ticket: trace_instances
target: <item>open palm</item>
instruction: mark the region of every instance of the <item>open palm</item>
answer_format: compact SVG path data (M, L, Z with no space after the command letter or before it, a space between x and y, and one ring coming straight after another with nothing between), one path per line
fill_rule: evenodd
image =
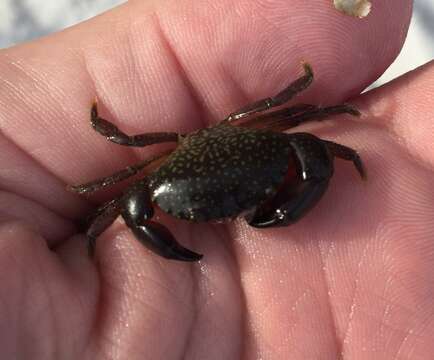
M335 11L328 1L205 1L134 1L84 24L42 40L0 52L0 284L0 347L4 359L338 359L429 359L434 335L434 221L434 179L433 120L434 64L430 64L378 90L353 98L389 66L403 44L411 10L411 1L376 1L372 12L364 21L347 17ZM362 182L350 164L338 161L330 188L318 206L296 225L284 229L253 230L240 220L228 225L189 224L158 213L158 220L168 226L182 244L206 256L198 263L173 262L156 256L138 243L120 219L97 240L96 263L86 256L85 239L75 226L94 206L119 191L119 187L86 199L67 192L64 185L86 181L108 174L163 148L158 145L140 150L113 145L91 130L87 113L94 96L99 97L102 114L128 132L161 131L187 132L217 121L245 103L275 93L299 75L302 60L313 64L315 83L296 100L325 105L352 99L364 115L359 120L344 115L323 123L309 124L309 132L358 149L368 169L368 181Z

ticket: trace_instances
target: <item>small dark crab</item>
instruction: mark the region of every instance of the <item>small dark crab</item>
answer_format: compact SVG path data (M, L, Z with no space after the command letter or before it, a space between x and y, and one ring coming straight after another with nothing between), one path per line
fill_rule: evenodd
M150 133L128 136L111 123L99 117L96 102L91 108L91 122L94 129L111 141L120 145L141 147L164 142L177 142L176 148L126 168L110 176L82 185L70 186L69 190L82 194L96 191L126 179L146 169L146 176L130 184L120 196L100 206L92 218L87 233L89 252L93 254L96 238L120 215L139 241L154 252L165 258L186 261L198 261L202 256L180 245L166 227L151 220L154 213L153 202L165 212L178 218L193 221L218 221L243 215L250 226L261 228L286 226L297 221L318 202L326 190L333 173L333 161L335 157L352 161L363 179L365 174L361 159L355 150L333 142L321 139L309 133L285 133L281 132L311 120L320 120L330 115L346 113L357 116L359 111L347 104L325 107L303 104L265 113L261 113L285 103L310 85L313 79L312 68L304 63L305 74L275 96L252 103L231 114L227 118L213 126L185 135L164 132Z

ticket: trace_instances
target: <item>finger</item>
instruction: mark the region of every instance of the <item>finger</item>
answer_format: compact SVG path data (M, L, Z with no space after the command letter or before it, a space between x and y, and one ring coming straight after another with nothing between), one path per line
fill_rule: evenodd
M5 191L0 191L0 204L6 204L0 208L0 223L4 223L13 220L20 220L31 224L35 231L41 234L47 241L49 246L53 246L58 242L65 239L73 234L76 230L72 223L65 220L65 219L50 211L46 208L35 202L30 200Z
M55 177L35 160L31 155L27 154L15 144L0 134L0 187L3 191L11 194L15 199L13 207L18 211L22 210L21 218L28 215L26 211L29 207L29 202L33 202L37 208L42 209L42 204L46 211L59 218L63 217L67 219L70 219L84 213L86 207L81 200L71 194L65 193L63 182ZM41 219L46 218L44 227L48 230L45 225L51 223L55 226L57 226L50 215L47 219L44 215ZM7 202L2 202L4 205L1 210L10 214L11 209L6 206ZM64 219L53 232L58 234L58 230L66 224ZM53 237L45 233L43 234L48 238L53 239Z
M0 314L2 320L0 324L2 357L11 358L51 359L56 352L56 357L65 358L66 354L74 358L80 358L89 343L98 292L97 274L85 256L76 256L65 266L53 252L49 251L44 240L35 232L19 222L0 223L0 278L2 285L0 291L2 302Z
M387 347L384 353L391 357L398 348L404 354L413 350L422 357L428 356L430 339L434 331L433 326L423 326L427 311L432 311L431 299L432 286L423 281L415 282L415 277L423 279L428 276L434 262L432 241L434 229L431 219L434 215L432 165L433 152L430 147L432 132L429 111L434 102L428 95L432 86L432 63L427 65L355 100L363 115L363 123L333 130L323 129L323 136L354 147L360 152L369 172L366 184L360 182L350 165L337 161L335 173L327 192L319 204L299 222L286 229L257 231L239 225L234 233L242 284L250 303L248 310L251 315L253 327L265 325L263 333L252 335L251 345L258 344L255 351L267 351L262 344L271 343L282 350L280 357L293 358L320 353L354 355L374 346ZM395 339L391 342L380 342L373 329L381 329L384 339ZM385 329L385 324L395 323L396 327ZM419 334L404 339L409 331ZM313 335L318 346L310 346ZM416 309L404 314L401 309ZM244 271L254 266L256 271ZM393 283L397 277L400 285ZM271 336L277 333L282 337Z
M434 133L434 125L432 111L434 104L432 97L434 90L434 60L384 86L368 93L356 102L365 109L364 121L381 125L394 136L399 139L401 144L415 161L419 161L434 169L434 151L432 146Z
M400 1L398 13L387 1L376 2L372 13L362 21L337 14L331 3L326 1L305 2L301 1L253 1L243 2L221 1L214 7L195 6L187 2L167 2L155 11L158 16L158 24L166 38L202 106L218 118L225 115L228 109L243 105L246 101L270 95L281 89L300 72L300 61L306 61L312 64L315 74L315 82L309 98L317 102L335 102L358 92L380 75L398 54L405 37L411 13L411 1ZM196 29L206 23L201 32Z
M431 95L434 83L434 68L432 62L358 98L356 103L364 114L365 127L350 135L362 150L371 174L365 187L360 194L348 181L329 191L335 199L346 199L347 206L334 201L333 211L339 220L342 236L348 240L339 246L337 241L323 241L320 246L323 256L330 302L335 309L335 325L345 345L343 354L350 357L354 354L363 352L367 357L378 356L372 345L383 350L383 357L408 356L429 357L431 339L434 333L434 326L425 322L428 313L433 312L432 295L434 290L432 282L422 280L430 277L434 261L434 225L432 221L434 214L433 190L434 152L432 148L433 127L430 112L434 104ZM321 231L322 236L339 238L329 225ZM324 224L319 212L313 220L317 225ZM382 338L391 340L380 340L373 329L382 329ZM386 324L394 324L390 329Z
M120 354L127 359L140 359L145 358L158 359L177 358L200 359L236 359L240 358L242 350L242 299L231 255L221 245L221 240L217 233L210 230L208 226L199 225L193 229L171 222L171 229L183 240L190 239L202 250L207 253L206 258L197 263L192 264L164 259L147 250L119 221L97 240L97 262L102 284L99 300L97 324L89 348L105 354ZM206 238L210 243L199 245ZM220 244L217 249L209 244Z
M188 1L144 3L132 2L90 22L33 44L3 51L0 71L4 75L0 94L2 107L9 110L1 115L1 125L3 133L50 171L63 179L79 180L91 174L102 175L132 159L128 151L106 143L89 130L88 110L91 99L97 94L106 106L106 115L117 119L126 130L171 130L192 128L211 118L223 116L248 100L273 93L292 80L299 73L301 60L312 62L316 73L316 82L311 92L312 98L321 102L336 101L362 89L385 69L399 51L405 36L411 9L410 1L395 2L393 13L388 1L378 1L369 16L362 21L339 14L328 2L273 2L268 5L258 1L234 2L223 0L214 5L197 4ZM305 27L307 17L313 20Z

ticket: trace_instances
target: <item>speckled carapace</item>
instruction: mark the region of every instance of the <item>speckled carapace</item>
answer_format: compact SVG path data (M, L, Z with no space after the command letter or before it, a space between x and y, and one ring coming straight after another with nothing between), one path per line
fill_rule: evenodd
M233 126L227 123L222 123L213 127L201 130L184 138L180 143L178 147L156 171L149 176L149 185L154 200L162 210L179 218L195 221L208 221L234 217L264 201L273 194L283 180L290 164L288 160L291 149L286 134L239 127Z
M86 184L67 187L72 191L80 193L90 193L128 178L146 169L146 175L129 185L121 195L99 207L90 222L87 234L90 254L94 252L95 240L120 214L139 241L156 253L166 258L185 261L197 261L203 256L180 245L166 227L152 220L154 202L163 211L176 217L191 221L219 221L244 216L250 226L261 228L286 226L297 221L318 202L324 193L333 174L333 161L335 157L352 161L361 176L365 178L365 172L360 158L355 150L333 142L321 139L309 133L288 133L282 132L307 121L319 120L334 114L360 115L355 108L346 104L322 108L314 105L301 104L272 111L267 110L284 104L309 85L313 79L311 66L304 64L305 74L275 96L263 99L243 107L215 125L186 135L174 133L150 133L128 136L111 123L98 115L96 103L92 106L91 121L93 128L112 142L127 146L144 146L165 142L177 142L176 148L126 168L110 176Z

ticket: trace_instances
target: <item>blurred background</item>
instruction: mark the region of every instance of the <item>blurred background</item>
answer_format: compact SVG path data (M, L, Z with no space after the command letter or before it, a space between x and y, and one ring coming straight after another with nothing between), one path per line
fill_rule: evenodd
M92 17L117 5L126 2L126 0L58 0L54 1L38 0L0 0L0 48L4 48L9 46L54 32ZM406 43L399 57L375 84L376 87L416 67L434 59L434 0L415 0L413 17ZM375 7L375 0L371 0L373 7Z

